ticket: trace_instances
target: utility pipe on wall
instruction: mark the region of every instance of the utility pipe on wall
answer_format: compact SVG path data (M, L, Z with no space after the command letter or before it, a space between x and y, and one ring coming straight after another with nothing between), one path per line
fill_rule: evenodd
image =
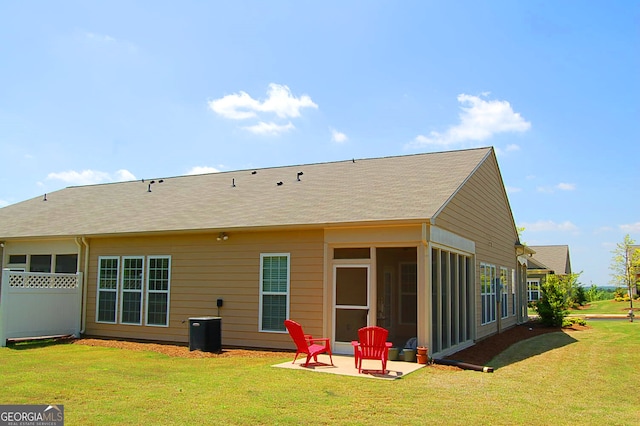
M84 249L84 259L83 274L82 287L83 285L82 294L82 300L80 335L85 334L86 322L86 309L87 301L87 281L89 258L89 245L87 242L85 237L81 237L80 240ZM76 238L76 243L80 246L78 242L78 238Z

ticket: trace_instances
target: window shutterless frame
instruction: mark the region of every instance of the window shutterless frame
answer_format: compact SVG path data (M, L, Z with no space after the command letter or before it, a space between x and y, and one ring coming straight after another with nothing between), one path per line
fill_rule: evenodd
M148 256L147 263L146 307L146 326L169 327L170 298L171 256Z
M260 257L259 326L259 332L281 332L286 333L286 329L284 325L284 320L289 318L290 300L290 253L262 253Z
M122 267L120 283L121 292L120 297L120 323L124 324L141 325L142 321L143 288L144 284L144 256L124 256L122 259Z
M101 323L108 323L115 324L117 320L119 265L120 258L116 256L100 256L98 259L98 273L96 299L96 322Z

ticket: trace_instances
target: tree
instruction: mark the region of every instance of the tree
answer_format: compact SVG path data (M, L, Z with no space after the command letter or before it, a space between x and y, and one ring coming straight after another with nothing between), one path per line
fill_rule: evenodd
M555 275L548 275L541 285L541 298L535 303L535 308L540 318L540 322L544 325L549 326L562 326L564 319L569 313L568 309L576 304L580 304L582 298L577 289L580 287L578 280L579 274ZM584 296L584 291L581 295Z
M623 242L617 244L615 249L612 252L613 256L610 268L612 277L611 282L619 288L624 290L628 293L630 301L630 308L633 309L633 298L636 293L637 295L638 276L640 273L640 248L635 245L635 241L627 234L624 238Z

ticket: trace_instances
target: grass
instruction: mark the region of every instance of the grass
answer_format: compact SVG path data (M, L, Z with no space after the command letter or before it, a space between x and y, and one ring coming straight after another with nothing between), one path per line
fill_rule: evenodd
M616 301L612 299L610 300L605 300L590 302L589 305L585 306L578 310L572 310L570 314L612 314L627 315L630 305L629 301ZM634 300L634 308L640 307L640 301Z
M0 349L0 404L64 404L66 425L148 424L171 425L210 424L298 424L302 423L381 424L459 424L616 425L640 423L636 388L640 356L640 322L598 321L589 330L567 333L548 333L516 344L489 363L496 369L493 374L425 368L394 382L275 368L270 366L288 360L275 356L271 358L209 358L195 359L173 358L155 353L68 344L36 344Z
M629 308L629 301L616 301L611 299L609 300L603 300L591 302L587 305L577 309L570 310L570 315L612 314L627 315ZM528 308L528 316L537 316L537 311L533 308ZM640 308L640 301L634 300L634 308ZM636 313L636 317L640 317L640 314Z

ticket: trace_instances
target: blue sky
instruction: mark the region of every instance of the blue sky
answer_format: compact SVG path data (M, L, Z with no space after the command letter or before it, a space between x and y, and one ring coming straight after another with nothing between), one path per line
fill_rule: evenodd
M582 284L609 284L611 251L626 233L640 242L640 192L637 185L640 160L640 3L624 1L287 1L58 1L0 2L0 207L74 185L182 175L193 173L300 164L487 146L495 147L516 223L526 228L521 239L529 245L569 244L574 272L582 271Z

